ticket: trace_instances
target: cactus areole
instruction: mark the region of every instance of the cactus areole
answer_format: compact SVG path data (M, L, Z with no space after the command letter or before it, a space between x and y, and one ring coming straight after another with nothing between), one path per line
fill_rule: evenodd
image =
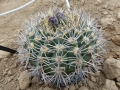
M84 81L84 80L87 75L87 73L93 73L100 70L99 66L101 66L103 57L102 58L103 48L102 49L103 41L101 30L103 30L101 28L97 29L97 24L90 17L90 15L84 15L83 12L79 12L75 10L65 10L57 8L57 9L52 11L52 9L46 12L42 13L34 19L31 19L30 21L26 26L25 30L21 33L19 42L19 46L18 50L19 54L19 59L24 66L29 70L30 70L33 76L35 76L34 75L38 77L39 81L41 80L45 82L45 84L52 83L53 85L54 86L59 87L66 86L72 83L76 83L80 81Z

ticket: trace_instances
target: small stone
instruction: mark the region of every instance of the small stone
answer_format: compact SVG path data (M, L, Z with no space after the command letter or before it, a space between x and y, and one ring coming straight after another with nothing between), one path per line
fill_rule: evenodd
M42 90L53 90L51 88L47 87L46 87Z
M82 82L78 82L79 87L81 87L83 85Z
M120 82L117 82L116 84L119 88L120 86Z
M108 8L108 4L104 4L106 5L102 5L104 6L101 8L106 9Z
M120 35L115 35L112 39L112 40L115 44L120 46Z
M8 77L9 76L13 75L13 73L10 69L7 73Z
M103 69L103 71L107 79L114 79L119 77L120 75L120 61L110 57L111 58L108 58L105 62Z
M4 71L3 73L3 77L4 76L8 73Z
M11 82L11 81L13 78L14 77L9 77L7 81L8 83Z
M34 84L38 82L38 77L34 76L32 80L31 79L31 83L32 83Z
M94 87L94 83L89 80L88 83L89 87L92 88Z
M102 1L100 0L96 0L95 6L96 5L97 6L101 5Z
M75 85L73 84L71 84L69 88L69 90L76 90Z
M70 88L66 87L62 90L70 90L68 89Z
M94 76L91 76L90 78L92 82L96 82L96 80Z
M107 15L109 13L106 11L101 12L105 15Z
M96 76L96 77L100 76L100 72L98 71L96 72L95 72L94 76Z
M24 71L20 74L18 81L19 79L20 89L27 89L29 87L30 81L30 76L28 71L26 70Z
M87 0L81 0L81 2L80 0L81 4L85 4L85 1Z
M1 51L0 49L0 59L2 59L10 56L11 54L9 52Z
M39 90L43 90L43 87L38 88L40 89L36 89Z
M40 85L44 83L45 82L41 81L38 83Z
M109 26L113 26L113 22L117 20L110 16L107 16L106 18L101 19L101 23L104 28L108 28ZM111 28L111 27L110 27ZM113 27L112 28L113 28Z
M65 0L59 0L57 1L58 3L59 8L60 7L64 6L65 2Z
M19 68L19 71L20 73L24 71L25 69L23 66Z
M78 89L79 90L90 90L84 86L83 86Z
M17 86L16 90L20 90L19 86Z
M116 86L114 81L112 80L110 80L106 79L105 84L101 90L118 90L117 86Z
M75 88L78 89L79 88L78 84L75 84Z
M117 81L120 82L120 77L119 78L118 76Z
M120 20L120 11L117 15L117 19Z

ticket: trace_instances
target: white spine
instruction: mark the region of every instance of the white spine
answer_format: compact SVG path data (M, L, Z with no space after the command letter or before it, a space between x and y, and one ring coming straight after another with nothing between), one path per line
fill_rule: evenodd
M67 7L70 8L70 5L68 0L65 0L66 2Z

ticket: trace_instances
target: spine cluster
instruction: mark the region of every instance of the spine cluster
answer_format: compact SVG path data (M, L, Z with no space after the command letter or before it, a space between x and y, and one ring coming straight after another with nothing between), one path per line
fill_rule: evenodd
M83 12L79 12L74 10L64 10L58 8L54 10L50 9L49 11L42 13L36 18L31 20L26 26L25 30L21 33L19 43L19 49L18 47L19 55L19 59L21 62L21 64L25 66L25 68L29 70L33 76L37 76L39 81L41 80L45 82L45 84L51 83L54 86L59 88L63 86L67 86L72 83L76 83L80 81L85 81L83 80L87 77L87 73L93 73L100 70L102 68L100 68L103 62L103 57L102 55L104 50L103 47L104 42L102 34L102 28L98 28L97 24L90 18L90 15L84 15Z

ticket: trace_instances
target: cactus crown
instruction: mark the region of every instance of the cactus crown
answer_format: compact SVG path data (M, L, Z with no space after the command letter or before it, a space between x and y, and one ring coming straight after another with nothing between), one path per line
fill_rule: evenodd
M53 10L53 12L51 8L48 12L41 13L37 18L31 20L29 24L25 26L27 27L26 28L23 33L21 33L19 47L19 59L20 59L22 63L27 69L31 71L32 75L37 75L39 80L43 80L46 84L51 83L55 86L59 87L68 85L71 83L76 83L79 81L84 81L84 80L88 73L94 72L99 70L100 68L99 67L102 63L102 59L103 59L102 55L101 55L103 51L102 47L103 43L102 39L101 28L98 29L96 24L94 22L90 17L90 15L84 15L83 12L79 13L78 11L72 10L65 10L57 8L58 9Z

